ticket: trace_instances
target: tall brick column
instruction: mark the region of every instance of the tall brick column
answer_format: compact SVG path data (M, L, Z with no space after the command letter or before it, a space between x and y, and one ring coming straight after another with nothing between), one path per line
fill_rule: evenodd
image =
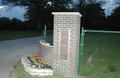
M54 12L52 13L54 16L54 36L53 40L54 38L53 47L53 69L56 73L61 74L64 76L71 77L79 76L78 75L78 67L79 55L80 33L80 20L82 19L80 19L82 15L77 12Z

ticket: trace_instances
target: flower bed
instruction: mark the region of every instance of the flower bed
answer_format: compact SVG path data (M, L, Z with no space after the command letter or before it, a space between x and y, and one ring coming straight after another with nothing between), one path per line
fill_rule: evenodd
M40 57L38 52L37 54L31 55L26 58L29 63L29 65L33 66L31 67L41 68L45 68L43 69L47 68L52 69L52 67L48 65L49 61L50 60L47 61L42 58L44 57Z
M49 61L47 61L40 57L38 53L36 54L28 56L29 55L27 55L21 58L21 61L26 72L27 72L34 76L36 75L41 76L49 76L53 75L53 71L51 66L48 65Z

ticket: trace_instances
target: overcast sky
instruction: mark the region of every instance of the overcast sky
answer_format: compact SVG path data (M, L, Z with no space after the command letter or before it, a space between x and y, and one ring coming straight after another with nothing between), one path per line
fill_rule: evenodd
M26 11L24 7L16 7L12 8L9 12L9 10L7 6L3 6L1 3L1 0L0 1L0 14L1 16L0 17L9 17L11 20L14 16L15 17L22 20L23 22L24 20L23 14L26 12L24 11ZM101 7L105 9L105 13L106 15L110 15L113 11L111 11L117 7L118 6L114 3L118 0L103 0L101 1L106 1L106 4L103 6ZM76 1L78 0L73 0Z

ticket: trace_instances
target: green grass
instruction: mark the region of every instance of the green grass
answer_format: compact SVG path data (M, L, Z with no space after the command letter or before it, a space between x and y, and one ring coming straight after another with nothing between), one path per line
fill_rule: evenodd
M115 34L99 33L86 33L85 36L84 41L85 41L84 43L82 61L81 71L81 75L84 76L92 78L120 78L120 73L119 75L120 71L120 34ZM98 48L99 46L99 52L100 56L101 57L97 58L93 56L92 60L94 64L94 66L89 66L85 64L91 54L95 55L94 54L97 46Z
M103 33L105 34L99 33L86 33L85 35L84 42L85 40L83 49L82 64L80 74L82 76L84 77L77 77L80 78L86 77L89 78L120 78L120 34L111 34ZM41 78L39 77L33 77L26 72L24 70L21 64L19 64L19 65L15 71L13 73L11 77L12 78ZM94 65L95 66L89 66L85 64L91 54L95 55L94 54L94 53L96 49L96 47L99 47L99 52L100 56L101 57L97 58L93 56L92 61L93 61ZM56 74L52 75L54 76L46 77L43 78L65 78L62 76L60 76Z
M10 40L23 38L34 37L38 36L42 36L42 33L38 32L8 32L0 31L0 41L6 40Z
M20 62L17 64L16 70L15 68L15 71L13 71L10 77L11 78L66 78L61 75L53 74L52 76L44 77L33 76L26 72L25 72L24 68ZM85 78L83 77L72 77L75 78Z

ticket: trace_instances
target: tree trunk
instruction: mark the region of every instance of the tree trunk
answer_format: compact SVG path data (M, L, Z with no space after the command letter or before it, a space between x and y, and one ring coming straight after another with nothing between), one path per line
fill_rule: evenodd
M40 32L43 30L40 28L42 28L41 24L42 26L41 21L41 16L39 14L38 19L38 27L37 31Z

